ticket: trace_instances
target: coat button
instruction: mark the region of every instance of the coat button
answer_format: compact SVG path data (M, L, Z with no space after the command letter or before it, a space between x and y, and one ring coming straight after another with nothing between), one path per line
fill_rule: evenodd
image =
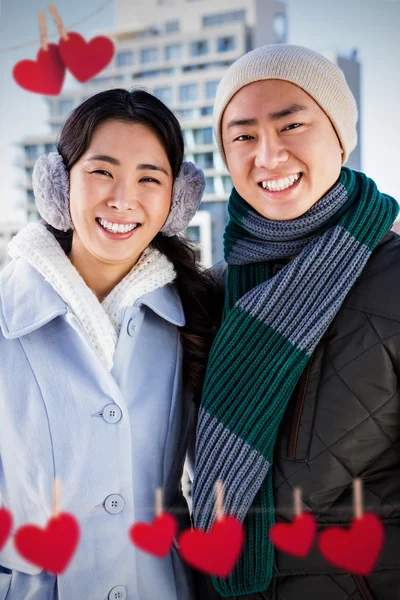
M107 497L104 502L104 506L105 510L111 514L117 514L119 513L123 510L124 506L124 500L121 495L116 494L112 494Z
M112 588L108 595L108 600L126 600L127 596L125 588L122 586L117 586L113 588Z
M127 329L128 333L131 337L133 337L135 332L136 327L134 319L130 319L128 323Z
M115 404L110 404L105 407L102 414L103 418L107 423L111 423L112 424L116 423L120 420L122 416L122 412L120 408Z

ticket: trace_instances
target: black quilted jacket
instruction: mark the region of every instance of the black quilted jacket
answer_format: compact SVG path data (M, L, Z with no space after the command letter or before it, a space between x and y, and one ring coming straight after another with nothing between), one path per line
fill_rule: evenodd
M308 557L300 559L275 551L275 577L269 589L261 593L238 597L240 600L400 600L400 385L400 238L397 234L390 232L381 241L314 353L290 401L282 423L275 452L274 473L274 489L276 522L293 519L293 488L301 487L304 505L316 516L320 532L330 525L346 525L353 519L352 482L355 477L362 477L364 492L364 509L379 515L385 527L385 542L376 568L368 577L353 576L330 565L318 552L315 545ZM199 600L219 600L208 578L199 576ZM226 265L219 265L215 270L216 277L224 286Z

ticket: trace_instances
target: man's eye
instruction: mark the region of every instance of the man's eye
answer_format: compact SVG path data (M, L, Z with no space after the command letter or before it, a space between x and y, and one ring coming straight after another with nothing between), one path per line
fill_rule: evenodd
M295 124L291 124L286 127L285 127L284 131L286 130L290 130L295 129L301 126L303 124L299 123L293 123Z
M236 138L235 137L235 141L247 141L247 140L252 138L252 136L248 135L241 135Z
M104 170L96 170L91 173L96 173L105 174L111 177L111 175L108 171Z

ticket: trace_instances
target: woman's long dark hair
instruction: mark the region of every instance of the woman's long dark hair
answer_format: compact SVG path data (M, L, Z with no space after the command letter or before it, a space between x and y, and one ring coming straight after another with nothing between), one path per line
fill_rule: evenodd
M169 161L174 180L178 174L183 160L184 144L181 127L173 113L157 98L144 90L111 89L97 94L89 98L76 108L67 118L61 131L57 148L68 172L86 151L96 128L105 121L116 120L129 123L138 123L146 126L157 136L165 151ZM176 281L186 318L186 325L180 329L184 353L183 365L184 379L194 393L196 404L200 398L209 349L215 334L220 308L220 296L215 283L210 274L199 266L196 259L195 246L183 235L167 237L159 232L151 244L165 255L173 264L177 273ZM48 225L48 229L53 233L66 253L69 254L72 244L72 231L62 232Z

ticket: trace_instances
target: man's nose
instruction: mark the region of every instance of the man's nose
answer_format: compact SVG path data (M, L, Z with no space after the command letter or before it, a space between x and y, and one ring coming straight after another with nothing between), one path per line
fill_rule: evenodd
M269 171L271 171L288 160L289 154L287 150L282 143L281 139L276 135L266 135L261 137L256 147L255 164L256 168L263 168Z

